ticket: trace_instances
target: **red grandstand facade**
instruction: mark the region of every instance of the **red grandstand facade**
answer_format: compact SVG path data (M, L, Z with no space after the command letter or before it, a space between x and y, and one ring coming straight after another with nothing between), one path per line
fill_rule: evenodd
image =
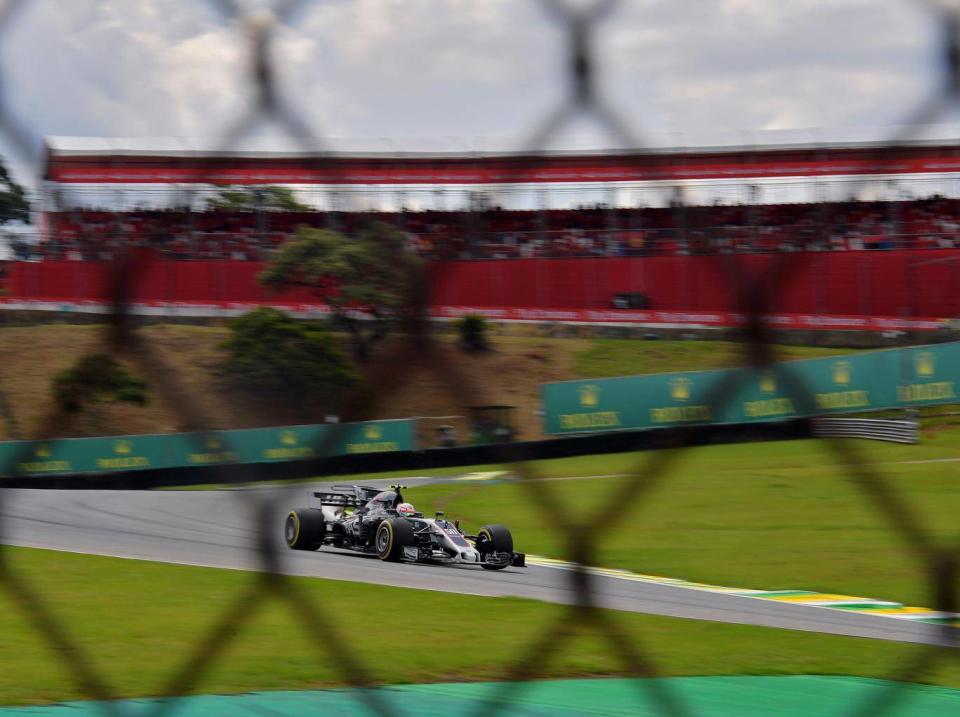
M938 195L934 198L822 204L751 202L712 206L621 206L552 210L485 208L479 214L437 210L378 212L377 218L398 224L409 236L409 248L430 261L433 314L448 318L473 309L504 320L555 320L606 322L736 324L742 310L729 267L734 258L741 275L764 278L772 298L765 310L803 328L879 328L906 319L921 319L922 328L934 328L942 318L960 316L960 200ZM890 178L919 177L960 185L960 146L925 143L886 149L871 146L734 148L623 153L464 156L445 154L328 156L278 151L220 153L169 142L153 145L119 140L52 140L47 144L46 186L105 188L133 185L347 185L369 187L527 184L575 192L578 186L713 186L716 179L747 189L764 182L876 181L891 184ZM99 305L108 297L106 279L116 258L130 245L143 250L131 301L148 306L246 307L270 303L299 308L319 303L308 291L268 296L255 280L272 251L295 234L298 225L325 226L334 213L339 231L355 231L368 216L361 212L242 213L205 209L134 210L62 206L45 214L46 239L27 260L8 267L6 305L60 302L78 307ZM611 298L621 292L643 293L650 301L653 313L612 311ZM876 317L865 326L854 317ZM814 318L838 316L836 323Z
M229 156L194 150L150 150L136 146L110 151L68 143L48 143L45 180L64 183L121 183L282 184L447 184L675 181L785 177L819 177L960 172L960 148L954 145L910 146L887 149L872 147L743 148L715 150L664 150L659 152L559 154L532 157L521 154L497 154L473 157L421 153L407 156L364 156L290 155L280 152L233 153Z

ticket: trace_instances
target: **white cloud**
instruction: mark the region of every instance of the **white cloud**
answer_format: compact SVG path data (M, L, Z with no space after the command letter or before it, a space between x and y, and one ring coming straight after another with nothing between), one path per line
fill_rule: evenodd
M932 90L939 41L932 15L910 0L671 0L626 0L593 33L597 68L606 99L644 136L675 132L692 142L718 134L801 127L887 126L901 120ZM567 91L565 33L534 0L335 0L305 4L290 27L279 28L272 50L283 94L308 124L327 134L359 138L456 137L463 146L477 146L477 137L512 138L486 141L488 146L524 138L551 109L563 102ZM202 0L36 0L27 4L0 48L8 105L35 134L156 135L211 136L231 124L250 102L248 45L239 23L227 21ZM607 134L588 121L574 126L604 144ZM250 0L248 8L264 8L267 0Z

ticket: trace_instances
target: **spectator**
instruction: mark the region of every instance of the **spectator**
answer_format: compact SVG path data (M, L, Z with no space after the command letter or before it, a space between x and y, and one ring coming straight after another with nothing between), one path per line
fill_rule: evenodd
M404 227L407 249L430 259L501 259L566 256L573 257L633 256L747 252L839 251L906 247L927 248L954 248L960 241L959 201L939 198L896 203L866 202L748 206L727 206L620 209L585 206L569 210L532 211L490 209L464 217L461 212L429 212L377 213L377 218ZM81 209L47 215L51 230L37 253L47 260L107 260L124 246L152 246L167 260L260 261L293 236L300 225L328 227L329 216L318 212L270 212L268 216L225 210L189 212L178 209L113 213L97 210ZM336 213L336 226L349 234L360 229L367 214ZM31 257L29 248L13 248L17 260Z

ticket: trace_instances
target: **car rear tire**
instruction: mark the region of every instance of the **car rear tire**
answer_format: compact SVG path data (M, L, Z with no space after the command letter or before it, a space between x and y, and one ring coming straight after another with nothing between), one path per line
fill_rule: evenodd
M382 560L388 562L398 562L403 557L403 547L415 545L415 539L412 526L406 520L398 518L388 518L380 523L375 534L375 546L378 557Z
M500 525L489 525L481 528L478 532L475 546L481 557L481 566L488 570L501 570L509 566L509 562L503 565L489 564L485 562L488 554L493 553L508 553L513 554L513 542L512 535L507 527Z
M323 543L326 532L326 523L321 511L309 508L305 508L290 511L284 525L284 537L289 548L296 550L316 551Z

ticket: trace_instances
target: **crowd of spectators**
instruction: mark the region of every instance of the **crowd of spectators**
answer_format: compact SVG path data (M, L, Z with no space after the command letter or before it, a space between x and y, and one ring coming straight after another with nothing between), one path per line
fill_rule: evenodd
M372 219L392 223L405 232L410 250L431 259L498 259L536 257L682 255L706 253L875 250L898 248L960 248L960 200L935 198L908 202L872 202L623 209L598 206L569 210L511 211L494 208L480 212L430 211L384 213L254 212L172 210L120 212L78 210L47 214L39 243L13 246L18 258L82 260L110 259L119 247L150 246L167 259L261 261L294 236L300 226L330 228L350 235Z

